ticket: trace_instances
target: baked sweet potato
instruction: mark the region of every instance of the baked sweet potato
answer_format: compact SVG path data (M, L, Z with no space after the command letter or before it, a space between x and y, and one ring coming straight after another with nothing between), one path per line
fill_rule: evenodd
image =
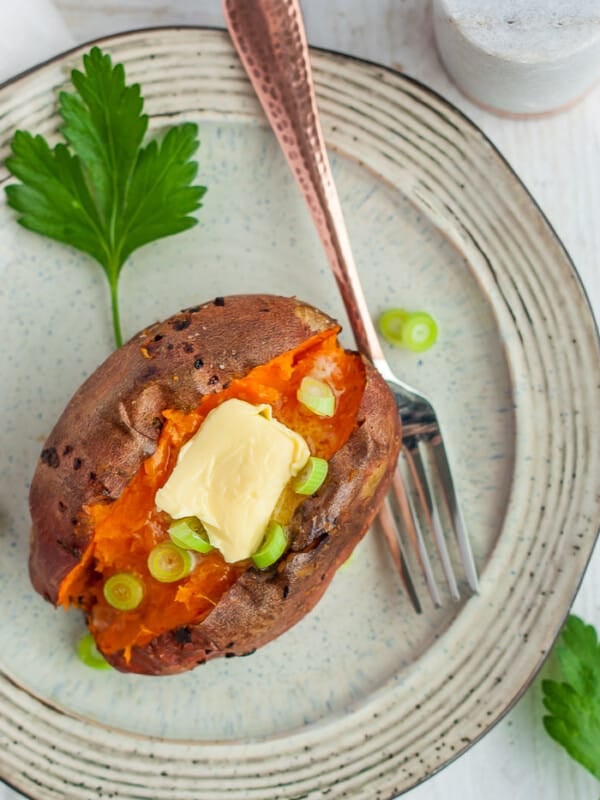
M29 566L33 587L54 605L81 607L98 645L110 663L122 671L161 675L186 671L215 657L248 655L298 622L319 600L333 576L368 529L387 487L400 445L399 419L390 392L372 365L356 353L343 350L337 342L338 324L320 311L293 298L264 295L245 295L220 298L185 310L140 332L110 356L74 395L44 445L31 485L30 505L33 524ZM147 552L167 537L167 515L155 508L155 494L173 469L180 447L198 429L209 410L231 397L272 405L274 417L302 435L313 453L329 460L327 480L314 495L288 503L286 526L289 547L274 565L261 571L249 560L228 564L217 550L202 556L191 575L174 584L153 581L146 568ZM132 570L147 583L143 603L133 611L118 611L106 603L102 591L103 581L116 570ZM336 392L336 412L330 419L317 416L299 404L295 394L300 379L318 366Z

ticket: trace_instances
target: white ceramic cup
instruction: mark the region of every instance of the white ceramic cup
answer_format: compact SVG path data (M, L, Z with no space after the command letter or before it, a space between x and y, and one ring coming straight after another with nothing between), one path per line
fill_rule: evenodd
M490 110L510 115L527 116L554 112L568 106L583 96L596 82L600 75L600 0L433 0L433 21L436 43L442 61L454 82L471 99Z

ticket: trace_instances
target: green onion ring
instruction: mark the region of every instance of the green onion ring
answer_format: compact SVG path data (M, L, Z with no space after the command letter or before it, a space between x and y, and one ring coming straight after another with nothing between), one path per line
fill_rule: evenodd
M254 564L260 569L264 569L275 563L283 554L287 546L287 537L283 526L279 523L272 521L267 528L261 547L256 551L252 557Z
M144 594L144 587L142 581L136 576L132 574L123 572L124 573L117 573L108 578L104 584L103 593L107 603L117 610L126 611L132 610L138 607L142 601Z
M152 577L161 582L166 583L178 581L188 576L194 567L194 559L192 555L189 551L176 546L172 541L165 541L153 548L148 557L147 566Z
M438 329L437 324L430 314L422 311L411 312L398 308L394 308L386 311L381 314L378 321L379 330L386 340L393 345L406 348L414 352L422 352L430 348L437 341Z
M333 391L327 383L309 376L305 376L302 380L299 388L297 392L297 398L299 402L315 414L325 417L332 417L335 412L335 396Z
M76 650L79 658L86 666L100 670L106 670L111 669L111 665L106 660L102 654L98 649L92 634L88 632L79 639Z
M173 520L168 529L169 536L172 542L181 549L190 550L202 553L209 553L213 548L208 539L208 536L204 527L199 519L195 517L186 517L181 519Z
M314 494L322 485L328 473L328 462L324 459L316 457L310 457L306 465L293 482L293 489L297 494L308 495Z

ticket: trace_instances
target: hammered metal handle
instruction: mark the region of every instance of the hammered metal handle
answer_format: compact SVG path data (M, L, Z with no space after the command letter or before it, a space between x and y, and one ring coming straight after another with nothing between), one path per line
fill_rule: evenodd
M370 316L358 275L331 170L318 117L309 53L299 2L295 0L222 0L230 35L309 208L340 291L359 350L376 362L383 359L382 349Z

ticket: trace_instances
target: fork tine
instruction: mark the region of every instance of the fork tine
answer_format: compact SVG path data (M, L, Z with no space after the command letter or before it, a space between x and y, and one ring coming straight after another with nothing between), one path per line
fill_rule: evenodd
M391 507L388 498L386 497L380 510L378 516L382 531L385 537L394 562L403 582L410 600L414 608L417 613L422 613L422 608L411 577L403 551L402 544L398 534Z
M460 595L451 562L437 506L434 502L429 486L418 444L416 442L414 446L407 448L405 452L407 462L418 491L423 509L427 518L427 522L434 535L435 542L449 589L454 600L460 600Z
M431 444L438 473L449 508L460 553L468 583L473 592L479 593L479 584L477 572L470 542L466 532L464 521L457 497L444 445L440 436L433 440Z
M440 608L442 603L422 532L418 516L405 486L398 467L394 473L392 485L407 534L410 538L419 560L421 568L425 577L428 589L435 605ZM410 468L410 460L407 453L408 448L405 444L404 455ZM419 494L420 489L413 475L413 481L416 485L416 489Z

